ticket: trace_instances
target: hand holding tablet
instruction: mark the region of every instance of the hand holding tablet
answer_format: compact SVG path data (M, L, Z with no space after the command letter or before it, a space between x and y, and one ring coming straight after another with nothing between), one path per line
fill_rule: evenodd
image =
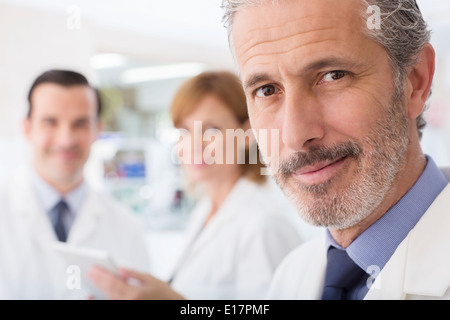
M98 266L120 276L118 267L107 252L101 250L90 248L76 246L60 242L56 242L54 246L55 251L62 257L67 265L67 270L71 270L68 268L75 268L80 271L80 280L81 286L86 286L92 293L95 299L103 299L107 297L98 289L94 286L87 276L89 269L93 266Z

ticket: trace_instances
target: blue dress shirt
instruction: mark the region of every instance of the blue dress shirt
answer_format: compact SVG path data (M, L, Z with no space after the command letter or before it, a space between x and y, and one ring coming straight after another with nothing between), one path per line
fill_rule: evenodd
M68 214L64 215L63 224L67 234L68 234L78 211L80 210L86 191L86 185L84 181L80 185L70 192L64 195L61 194L45 181L39 175L34 168L29 168L32 185L36 193L38 200L47 214L53 226L55 225L55 221L56 216L51 214L52 210L62 198L63 198L68 206Z
M444 175L439 169L431 157L427 156L427 164L422 174L410 190L390 209L378 220L366 230L345 249L350 257L359 267L367 272L371 279L375 279L377 274L382 270L393 254L398 246L413 228L430 206L436 198L447 185L448 181ZM368 291L366 279L362 279L359 287L354 289L353 296L356 299L362 299ZM335 242L327 229L327 247L332 246L345 250Z

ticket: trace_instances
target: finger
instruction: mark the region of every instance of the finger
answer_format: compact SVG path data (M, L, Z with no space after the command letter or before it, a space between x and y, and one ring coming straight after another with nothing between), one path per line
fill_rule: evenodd
M125 281L116 275L106 270L96 266L93 266L89 271L88 276L100 290L104 292L109 298L114 300L127 299L132 289Z
M184 300L185 298L180 294L171 288L168 283L157 278L149 274L139 272L121 267L120 271L123 277L129 281L131 279L139 281L138 286L142 289L141 291L137 290L140 294L138 299L159 300Z
M151 275L133 270L125 268L120 268L120 274L126 279L130 280L130 278L133 279L137 280L141 283L146 283L149 278L153 278Z

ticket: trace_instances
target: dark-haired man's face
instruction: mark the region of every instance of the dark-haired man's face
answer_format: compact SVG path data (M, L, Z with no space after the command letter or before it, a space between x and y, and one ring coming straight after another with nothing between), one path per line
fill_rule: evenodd
M47 182L60 191L74 186L82 181L83 167L89 156L91 146L99 134L100 126L97 116L97 103L95 94L91 87L81 85L66 87L51 83L44 83L35 88L31 98L33 109L31 116L25 120L24 127L26 136L32 146L33 163L37 171Z

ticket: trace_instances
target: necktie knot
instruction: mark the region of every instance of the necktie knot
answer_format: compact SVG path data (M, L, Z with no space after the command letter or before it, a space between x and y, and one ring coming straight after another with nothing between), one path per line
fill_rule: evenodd
M341 250L333 247L330 247L327 254L327 265L325 279L324 291L322 296L322 300L347 300L347 294L361 279L366 273L350 258L345 250Z

